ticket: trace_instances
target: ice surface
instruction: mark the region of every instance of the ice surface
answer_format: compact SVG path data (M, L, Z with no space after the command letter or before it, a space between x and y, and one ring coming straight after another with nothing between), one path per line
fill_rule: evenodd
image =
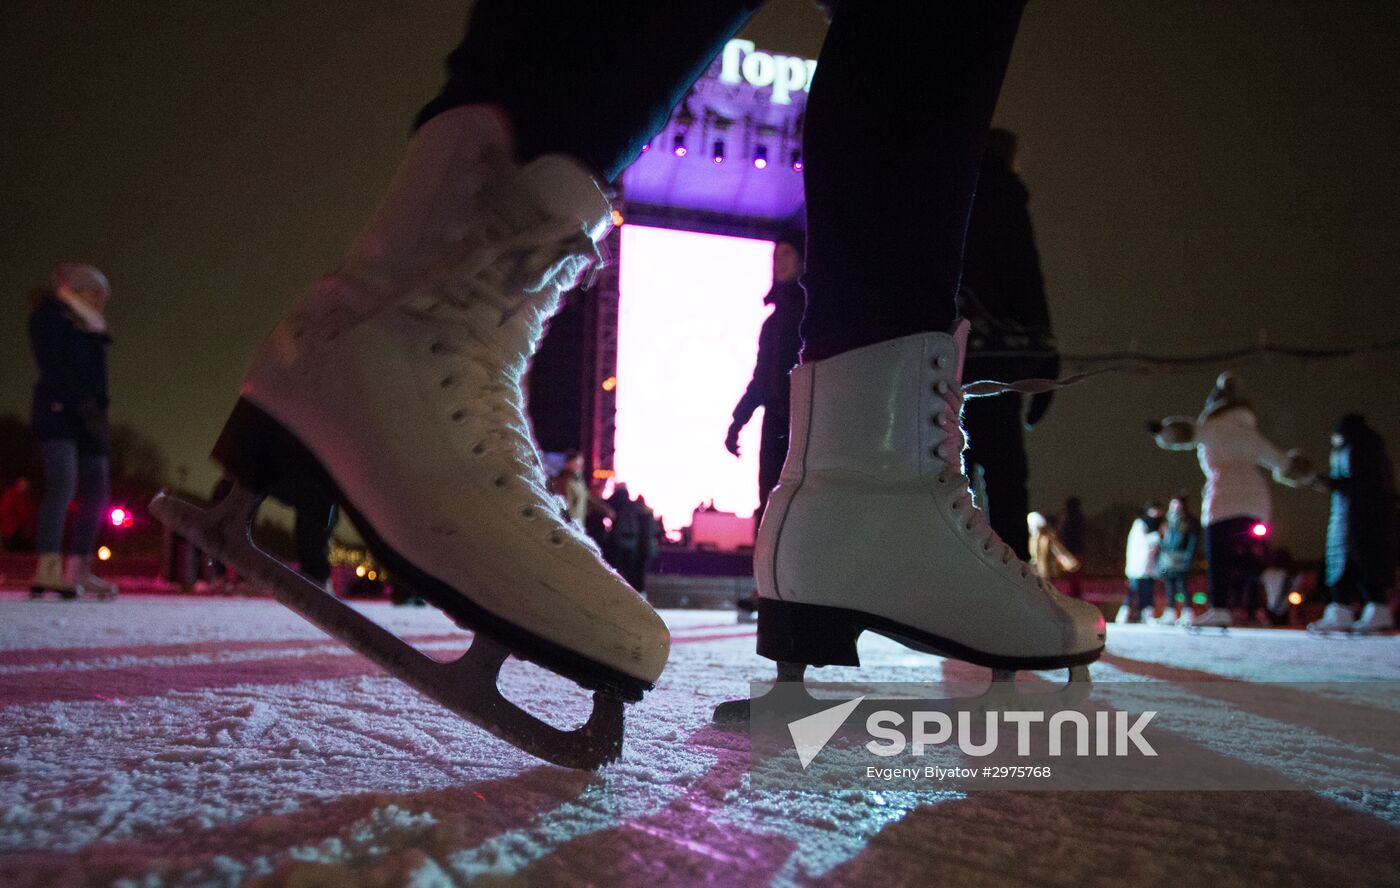
M267 884L442 886L481 883L635 885L857 885L1400 884L1400 802L1390 793L971 793L833 788L826 794L759 792L749 786L746 733L709 724L714 704L747 693L749 680L770 677L772 665L754 656L752 631L725 612L667 612L677 644L658 689L629 711L625 757L594 776L543 765L423 699L269 599L130 597L114 603L29 601L0 595L0 885L122 885L130 888ZM1223 638L1148 627L1115 627L1095 678L1143 681L1212 675L1243 681L1394 681L1400 678L1400 639L1315 639L1293 631L1238 630ZM1250 766L1277 766L1263 747L1280 747L1311 768L1346 768L1344 749L1322 757L1301 733L1245 716L1231 742L1192 738ZM927 681L968 672L868 635L862 642L863 668L820 670L829 681ZM556 720L582 720L587 696L547 672L512 662L501 680L507 695ZM433 652L461 650L469 638L434 610L364 604L365 612Z

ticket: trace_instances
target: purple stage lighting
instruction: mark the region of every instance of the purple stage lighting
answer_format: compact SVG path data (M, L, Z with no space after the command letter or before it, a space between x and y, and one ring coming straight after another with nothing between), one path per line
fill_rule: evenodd
M687 153L687 149L685 143L685 137L684 133L678 133L674 139L673 154L677 157L684 157Z
M713 144L713 149L712 158L714 163L721 164L725 161L725 145L723 140L715 140Z
M804 168L804 164L802 154L800 150L795 150L791 153L790 164L791 169L796 172L802 172Z
M766 146L762 145L758 145L755 149L754 153L753 162L754 167L761 170L766 168L768 164L767 156L768 154Z

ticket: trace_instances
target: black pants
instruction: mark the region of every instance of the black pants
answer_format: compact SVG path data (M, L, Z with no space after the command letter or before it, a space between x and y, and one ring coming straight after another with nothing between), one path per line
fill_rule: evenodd
M938 0L901 4L847 0L838 7L824 45L806 112L804 146L808 223L804 360L817 360L890 338L948 328L953 320L965 232L983 148L1025 0ZM418 116L419 124L451 107L482 102L498 105L512 122L522 160L557 151L584 159L609 181L616 178L663 125L679 100L762 0L611 0L602 4L570 0L481 0L475 5L463 43L449 56L447 86ZM915 97L901 84L918 84Z
M1352 605L1360 598L1363 602L1380 604L1386 602L1390 584L1384 583L1367 582L1364 577L1364 573L1354 560L1349 559L1341 576L1335 584L1328 589L1329 600L1333 603Z
M765 406L759 457L759 506L755 518L755 527L761 521L771 491L777 485L786 456L789 442L789 412L785 404L781 409Z
M1154 607L1154 601L1157 581L1150 577L1129 579L1129 597L1128 601L1130 609L1145 613L1151 612Z
M1251 532L1258 519L1250 517L1237 517L1214 523L1206 527L1205 543L1211 606L1220 608L1239 607L1252 607L1259 574L1263 567L1259 544Z
M964 404L963 423L970 444L965 456L970 476L979 468L983 496L978 504L986 515L990 525L1024 562L1029 559L1027 515L1029 510L1028 465L1022 430L1022 398L1019 394L1010 393L995 396L969 399Z

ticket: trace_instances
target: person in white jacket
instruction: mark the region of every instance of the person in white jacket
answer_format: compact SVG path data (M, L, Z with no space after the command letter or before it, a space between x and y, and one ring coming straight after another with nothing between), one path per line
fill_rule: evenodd
M1237 395L1234 376L1226 371L1219 376L1200 416L1194 420L1173 416L1149 426L1161 448L1181 450L1195 449L1205 478L1202 511L1211 605L1185 625L1204 627L1227 627L1232 621L1230 607L1237 601L1246 604L1261 569L1261 540L1272 518L1269 486L1260 468L1268 469L1276 482L1299 487L1309 476L1308 465L1298 450L1282 451L1259 433L1257 418L1251 406Z
M1159 502L1148 502L1143 511L1134 521L1128 536L1125 557L1125 575L1128 580L1129 590L1127 598L1118 613L1116 623L1141 623L1145 618L1152 620L1157 580L1160 575L1157 563L1161 537L1160 530L1163 518L1163 510Z

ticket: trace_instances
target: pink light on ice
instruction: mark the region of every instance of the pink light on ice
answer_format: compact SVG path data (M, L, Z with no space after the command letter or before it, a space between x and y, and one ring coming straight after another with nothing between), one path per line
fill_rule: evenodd
M741 458L736 459L723 448L733 409L752 376L760 327L771 308L762 302L772 282L772 242L630 225L622 226L615 468L618 481L626 483L633 496L642 494L670 530L688 525L695 505L713 499L718 509L748 516L757 508L757 469L762 411L755 415L740 437Z

